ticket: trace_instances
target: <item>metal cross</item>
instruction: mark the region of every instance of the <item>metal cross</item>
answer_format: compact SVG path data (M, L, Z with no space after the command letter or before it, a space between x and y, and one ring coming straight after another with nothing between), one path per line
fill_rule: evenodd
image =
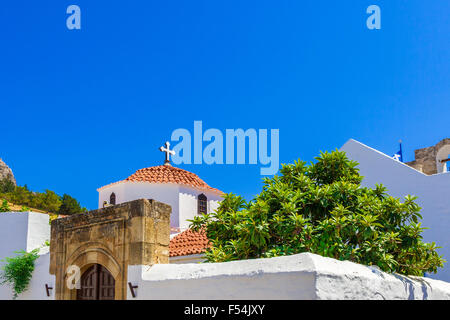
M170 164L170 155L175 155L175 151L171 150L170 149L170 143L168 141L165 143L165 147L160 147L160 151L166 153L165 157L165 161L164 164Z

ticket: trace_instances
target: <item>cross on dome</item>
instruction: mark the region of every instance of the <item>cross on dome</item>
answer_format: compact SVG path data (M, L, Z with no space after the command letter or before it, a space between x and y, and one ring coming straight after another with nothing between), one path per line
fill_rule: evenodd
M163 146L160 147L160 151L166 153L165 156L165 160L164 165L169 165L170 167L170 155L175 155L175 151L171 150L170 149L170 143L168 141L165 143L165 147Z

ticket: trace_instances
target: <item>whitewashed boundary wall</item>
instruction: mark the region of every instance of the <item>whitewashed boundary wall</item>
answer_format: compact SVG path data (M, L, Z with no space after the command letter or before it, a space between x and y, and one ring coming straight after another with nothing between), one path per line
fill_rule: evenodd
M303 253L296 255L272 258L236 261L223 263L213 263L173 265L133 266L128 269L128 281L138 286L136 299L204 299L208 300L223 299L246 299L250 300L267 299L311 299L315 300L328 299L387 299L416 300L431 299L450 299L450 284L439 280L417 277L408 277L382 272L378 269L346 261L340 261L309 253ZM134 299L128 291L128 299Z

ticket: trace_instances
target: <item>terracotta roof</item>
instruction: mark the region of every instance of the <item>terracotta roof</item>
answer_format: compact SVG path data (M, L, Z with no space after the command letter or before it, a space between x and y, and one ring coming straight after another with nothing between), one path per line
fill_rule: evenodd
M189 255L196 254L200 254L205 252L206 248L210 247L209 241L204 230L196 232L189 229L174 237L170 242L169 247L169 256L171 257Z
M114 184L125 182L137 182L160 183L171 183L183 185L214 192L219 193L224 193L217 189L211 187L207 184L195 174L191 172L178 168L168 165L159 165L161 166L156 166L142 169L138 170L133 174L124 180L111 184L110 184L98 189L99 190L106 187L110 186Z

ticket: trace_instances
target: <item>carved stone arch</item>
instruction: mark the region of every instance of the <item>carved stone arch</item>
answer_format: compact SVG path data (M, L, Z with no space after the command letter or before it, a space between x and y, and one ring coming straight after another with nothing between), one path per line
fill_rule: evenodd
M84 244L73 253L67 260L67 264L65 270L71 265L74 265L80 268L80 277L91 267L96 264L98 264L106 268L115 280L115 299L126 299L126 285L125 273L122 271L123 269L111 253L100 243L93 242L93 243ZM77 298L77 292L75 288L71 290L65 285L64 294L65 299L69 299L73 300ZM66 272L64 275L64 285L70 275L69 276Z

